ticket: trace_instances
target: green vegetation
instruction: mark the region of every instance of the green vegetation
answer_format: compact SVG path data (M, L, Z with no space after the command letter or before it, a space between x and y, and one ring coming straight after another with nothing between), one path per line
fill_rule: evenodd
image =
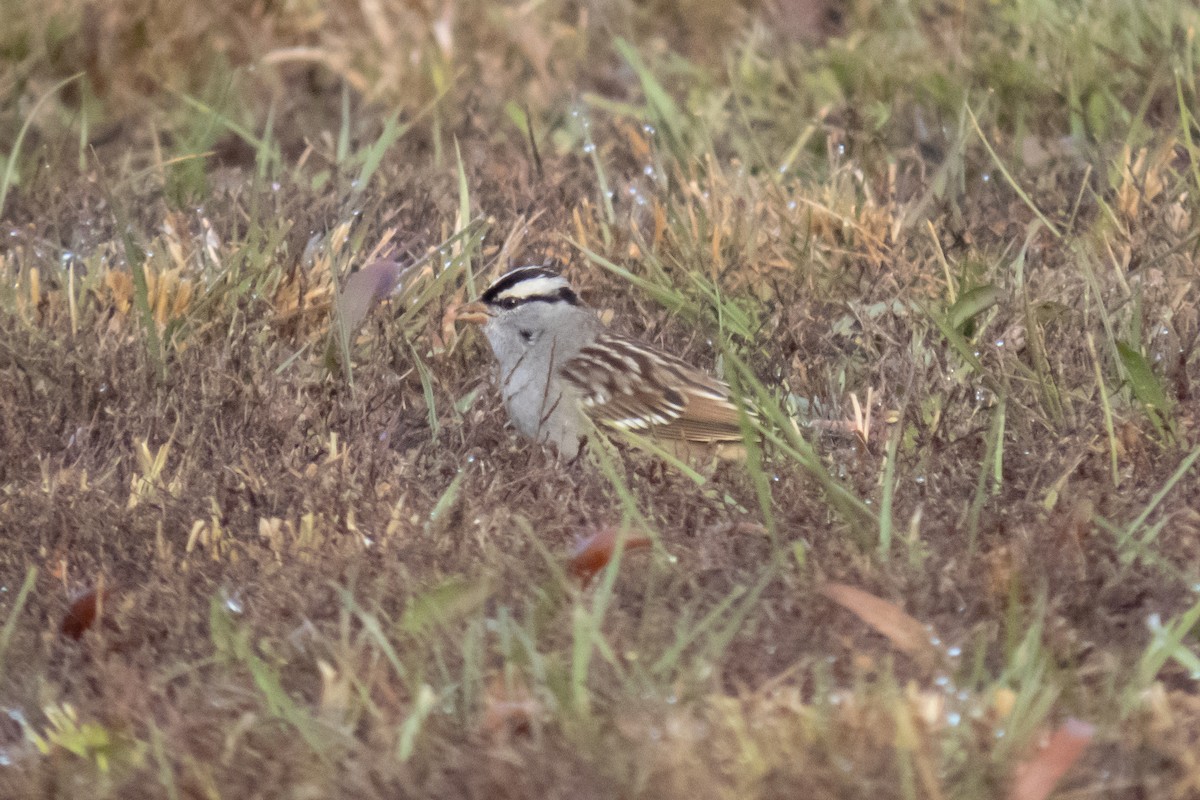
M5 4L0 63L0 797L353 797L926 798L1185 797L1200 795L1200 347L1200 148L1196 6L1171 0L968 3L786 0L771 3L431 3L60 0ZM509 265L555 259L611 322L718 372L752 405L743 460L686 463L618 442L568 466L506 429L482 338L453 326L453 312ZM592 570L570 554L589 535L611 548ZM372 307L389 275L400 290Z

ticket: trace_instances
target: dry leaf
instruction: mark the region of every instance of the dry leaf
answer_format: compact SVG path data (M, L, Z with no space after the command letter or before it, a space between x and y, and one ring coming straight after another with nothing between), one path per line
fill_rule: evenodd
M873 629L887 637L895 647L923 664L930 664L936 660L937 654L931 643L930 634L922 623L892 603L855 587L839 583L827 583L819 590L822 594L853 613Z
M71 639L79 640L82 636L101 616L105 601L109 599L110 592L105 589L103 576L101 576L96 586L79 594L74 597L64 617L60 627L60 632Z
M607 566L613 555L620 530L610 526L599 530L579 543L568 560L568 569L586 585L601 570ZM652 542L648 537L631 534L626 535L624 543L625 551L649 547Z
M1050 738L1049 742L1037 753L1017 765L1012 786L1008 794L1009 800L1046 800L1063 776L1080 757L1095 734L1094 726L1073 718L1067 720Z
M338 309L342 327L348 334L352 333L375 305L381 300L386 297L397 287L407 269L397 262L390 260L378 260L364 267L347 278L342 291L338 298Z

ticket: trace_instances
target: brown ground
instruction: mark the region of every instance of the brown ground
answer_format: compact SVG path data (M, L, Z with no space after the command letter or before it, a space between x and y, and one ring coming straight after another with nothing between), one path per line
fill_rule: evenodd
M278 113L281 190L256 175L255 148L229 132L204 145L203 195L187 195L193 178L156 167L147 130L127 116L77 166L77 139L43 125L26 146L54 168L25 171L2 211L0 358L0 621L0 797L1003 797L1045 734L1074 717L1097 727L1062 796L1200 797L1200 695L1184 655L1155 662L1149 623L1194 614L1200 586L1200 485L1195 467L1171 476L1198 448L1196 225L1185 143L1150 150L1136 178L1105 172L1120 156L1053 151L1025 161L1007 151L1018 182L1063 236L1049 233L973 138L965 156L947 140L905 149L901 122L881 135L850 106L829 111L790 184L739 166L736 143L715 136L711 153L685 162L663 132L593 110L592 133L617 199L611 222L597 203L597 171L584 148L552 146L550 130L566 130L567 104L534 94L544 133L537 159L483 85L433 124L425 117L389 151L364 195L350 185L360 166L336 159L342 88L330 78ZM803 460L768 446L761 472L741 463L702 464L703 487L649 455L622 445L617 469L661 546L625 553L609 600L603 576L586 588L564 570L578 540L623 521L620 487L589 460L567 465L506 429L481 338L471 333L447 348L444 312L466 296L463 268L414 312L401 298L378 306L353 338L351 382L330 335L331 273L362 266L391 231L398 261L414 260L453 235L460 201L453 137L458 137L472 212L486 218L487 238L469 246L477 286L511 263L560 258L587 301L613 314L613 324L709 368L727 341L803 426L822 468L869 506L868 516L842 514ZM579 86L616 102L641 103L638 78L614 59L579 77ZM689 304L680 314L597 264L578 244L643 277L661 273ZM1134 342L1165 396L1158 421L1130 391L1137 370L1118 356L1115 340ZM827 597L829 581L855 586L891 603L888 620L863 619ZM73 598L102 585L100 616L77 640L61 632ZM711 280L751 322L746 335L722 323L689 274ZM386 113L354 93L353 150L374 142ZM890 553L877 548L889 443L896 448ZM130 242L148 251L150 336L139 309ZM1000 290L975 316L938 328L973 287ZM869 433L846 432L853 393L874 416ZM938 170L958 159L962 190L931 191ZM905 643L902 610L925 626L929 642ZM669 179L665 189L641 173L649 149ZM683 34L672 44L703 62L706 49ZM763 123L763 148L795 138ZM755 479L770 491L770 515L761 512ZM1000 120L987 133L1015 150ZM330 231L354 222L344 246Z

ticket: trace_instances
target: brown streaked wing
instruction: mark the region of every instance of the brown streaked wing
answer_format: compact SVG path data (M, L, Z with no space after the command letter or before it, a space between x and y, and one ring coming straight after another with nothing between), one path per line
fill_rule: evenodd
M697 370L678 358L612 333L602 333L594 345L583 348L577 356L562 367L561 375L583 391L584 409L598 421L616 428L647 432L657 436L701 442L715 442L741 440L737 408L729 399L728 385Z

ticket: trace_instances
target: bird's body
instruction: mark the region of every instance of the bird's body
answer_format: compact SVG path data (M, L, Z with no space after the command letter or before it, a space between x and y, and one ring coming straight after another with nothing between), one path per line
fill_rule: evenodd
M585 308L572 315L571 326L559 329L552 325L545 325L546 317L561 314L561 309L533 307L523 314L522 327L505 325L493 319L484 325L484 332L497 359L498 375L506 411L517 430L527 437L554 443L565 457L572 458L577 454L580 440L585 433L580 409L582 394L575 385L558 377L577 357L587 342L602 326L597 317Z
M583 305L564 278L546 267L519 267L499 278L458 318L481 324L496 359L505 407L516 430L535 440L553 443L564 458L575 458L590 426L587 418L614 428L647 433L659 439L710 444L742 439L737 407L730 401L728 387L677 358L639 341L607 331L593 310Z

